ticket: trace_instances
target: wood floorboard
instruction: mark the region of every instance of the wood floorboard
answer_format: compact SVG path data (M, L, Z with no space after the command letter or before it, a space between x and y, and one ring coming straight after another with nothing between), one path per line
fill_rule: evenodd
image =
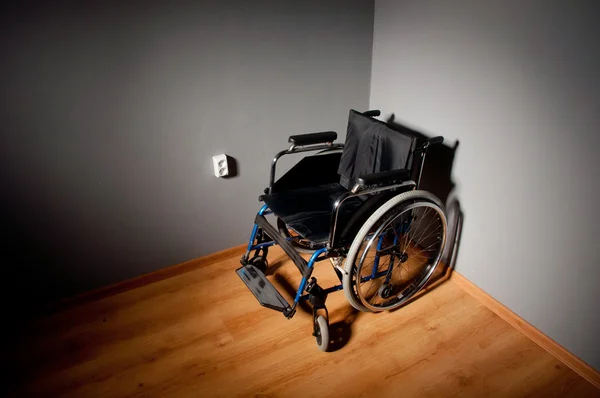
M178 275L171 273L146 285L138 283L131 289L117 289L113 295L84 301L38 318L30 324L30 331L21 335L10 347L10 396L43 397L277 397L345 396L360 397L454 397L600 397L600 391L444 276L426 292L401 310L376 314L355 312L346 301L342 292L330 294L328 305L336 351L328 353L319 352L312 336L310 311L300 308L293 320L287 320L279 313L261 307L233 271L239 266L239 252L232 251L222 258ZM271 277L277 287L291 296L299 280L298 271L280 250L271 249ZM336 278L328 263L323 261L314 270L320 283L335 282Z

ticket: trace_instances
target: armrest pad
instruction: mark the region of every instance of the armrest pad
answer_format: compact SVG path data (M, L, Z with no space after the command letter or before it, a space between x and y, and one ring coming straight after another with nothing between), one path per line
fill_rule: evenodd
M337 138L337 133L332 131L325 132L313 133L297 135L290 136L288 142L294 145L299 146L309 145L323 143L327 143L335 141Z
M367 186L383 183L388 183L400 181L404 181L410 179L410 171L406 169L397 169L395 170L380 172L362 176L357 180L357 184L362 187Z

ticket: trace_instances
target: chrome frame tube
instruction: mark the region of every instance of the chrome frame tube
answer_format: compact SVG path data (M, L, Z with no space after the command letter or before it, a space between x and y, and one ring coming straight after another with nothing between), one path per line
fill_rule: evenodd
M422 146L416 149L413 153L416 154L418 153L420 157L419 167L418 174L416 182L416 189L419 189L420 184L424 166L425 158L430 144L427 140Z

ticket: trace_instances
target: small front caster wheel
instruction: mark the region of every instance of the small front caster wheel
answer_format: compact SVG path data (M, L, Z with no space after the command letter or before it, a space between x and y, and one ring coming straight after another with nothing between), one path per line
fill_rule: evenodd
M318 316L315 321L314 330L314 334L318 348L322 351L327 351L329 344L329 330L327 320L322 316Z

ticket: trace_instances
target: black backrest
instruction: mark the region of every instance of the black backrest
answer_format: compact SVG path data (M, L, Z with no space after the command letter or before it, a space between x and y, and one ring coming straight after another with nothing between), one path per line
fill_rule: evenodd
M339 165L338 170L340 177L340 184L350 190L360 176L378 172L399 169L410 169L412 165L412 153L415 149L417 138L395 127L354 110L350 110L345 145Z

